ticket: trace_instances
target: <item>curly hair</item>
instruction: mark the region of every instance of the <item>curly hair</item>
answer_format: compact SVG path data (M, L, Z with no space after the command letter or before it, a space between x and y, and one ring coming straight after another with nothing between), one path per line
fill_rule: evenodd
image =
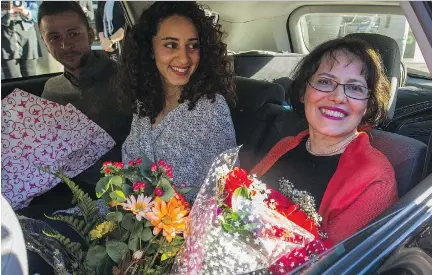
M310 79L317 71L322 61L326 59L332 62L331 66L337 61L337 57L341 52L350 57L351 62L357 59L363 63L362 73L371 92L370 98L368 99L367 110L365 115L359 125L359 129L367 130L378 125L386 119L390 96L390 84L383 67L380 55L365 41L353 38L337 38L326 42L318 46L314 49L298 63L293 72L293 82L291 87L292 91L288 98L294 110L301 116L305 116L304 104L301 102L305 95L307 83Z
M137 112L139 116L144 117L149 116L152 124L164 107L165 101L165 96L162 86L160 74L152 57L153 51L152 38L157 35L160 23L169 17L176 15L185 17L191 20L198 31L200 50L200 61L196 70L191 77L188 83L183 87L179 103L189 100L188 109L192 110L200 98L205 96L214 102L218 93L224 96L229 106L234 107L236 102L235 89L233 76L227 56L227 45L221 40L224 34L220 24L214 24L213 20L205 14L204 7L192 2L156 2L143 12L139 20L126 35L116 79L115 84L121 106L126 109L131 108Z

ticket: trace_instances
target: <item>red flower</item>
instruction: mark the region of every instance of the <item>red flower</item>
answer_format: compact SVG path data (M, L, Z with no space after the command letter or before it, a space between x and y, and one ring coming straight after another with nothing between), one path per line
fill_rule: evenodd
M175 197L175 198L179 200L186 208L189 208L190 205L189 202L187 202L183 195L177 192L176 191L174 195Z
M121 162L114 162L114 166L115 166L120 169L123 169L124 168L124 164Z
M108 162L103 162L102 166L105 166L112 165L112 162L110 161L106 161Z
M110 168L105 168L104 170L105 174L109 174L111 172Z
M166 172L166 176L170 178L171 180L173 177L172 172L173 171L169 170Z
M144 182L141 182L140 181L136 182L133 186L133 191L136 192L141 190L141 191L145 189L146 186Z
M156 172L157 170L157 165L153 163L152 163L150 167L150 171L152 172Z
M142 158L138 158L135 160L135 164L138 165L142 163Z
M159 160L158 162L158 166L162 166L162 168L165 164L166 163L162 160Z
M155 191L155 195L160 197L161 196L164 194L163 190L161 188L157 187L156 189L155 187L154 193Z
M134 166L135 162L133 160L129 160L131 161L128 161L128 166Z
M231 208L232 206L231 202L233 193L237 188L242 187L249 187L250 185L253 181L248 175L247 171L238 167L235 167L227 176L225 179L225 189L228 194L226 199L225 201L227 205Z
M170 170L172 173L172 166L168 165L165 165L164 167L166 171L167 169L168 173Z

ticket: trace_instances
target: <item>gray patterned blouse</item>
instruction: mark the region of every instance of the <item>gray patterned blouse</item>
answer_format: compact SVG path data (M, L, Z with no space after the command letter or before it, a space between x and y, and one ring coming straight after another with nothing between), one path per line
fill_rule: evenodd
M224 151L236 146L235 132L228 105L222 95L217 94L214 104L205 97L200 99L193 110L188 111L188 102L186 101L178 106L166 115L156 127L152 129L149 117L140 117L134 114L130 133L122 147L123 162L136 159L145 155L154 162L162 160L173 167L174 183L179 184L183 183L188 186L197 187L194 191L187 194L185 198L192 202L199 190L215 157Z

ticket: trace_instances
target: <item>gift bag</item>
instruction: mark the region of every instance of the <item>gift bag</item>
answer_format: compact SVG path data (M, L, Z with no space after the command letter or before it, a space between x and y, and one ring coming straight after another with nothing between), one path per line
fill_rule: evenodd
M1 192L14 209L19 209L27 206L33 198L46 192L59 183L59 179L48 173L43 172L40 168L47 168L51 171L63 170L66 176L73 178L91 166L115 145L115 141L99 126L70 104L64 106L38 97L16 88L13 93L2 100L1 150Z

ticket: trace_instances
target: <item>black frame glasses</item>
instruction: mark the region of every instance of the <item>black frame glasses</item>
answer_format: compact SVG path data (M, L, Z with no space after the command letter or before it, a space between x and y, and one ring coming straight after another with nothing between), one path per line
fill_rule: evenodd
M370 98L371 94L371 90L368 88L361 85L353 84L342 84L332 79L325 78L328 80L332 82L334 88L330 91L324 91L318 88L313 85L313 80L309 79L308 82L308 83L310 86L318 91L326 93L330 93L335 91L336 90L338 86L343 86L344 94L348 97L352 99L359 100L366 100ZM348 94L347 95L346 86L357 86L363 88L367 90L367 97L358 98ZM336 85L333 84L336 83Z

